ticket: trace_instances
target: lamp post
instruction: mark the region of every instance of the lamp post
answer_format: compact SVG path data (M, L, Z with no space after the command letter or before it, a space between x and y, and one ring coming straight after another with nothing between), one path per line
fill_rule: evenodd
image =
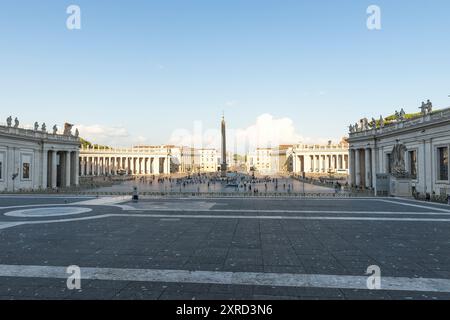
M18 177L19 173L14 173L13 175L12 173L13 188L13 194L15 191L15 179Z

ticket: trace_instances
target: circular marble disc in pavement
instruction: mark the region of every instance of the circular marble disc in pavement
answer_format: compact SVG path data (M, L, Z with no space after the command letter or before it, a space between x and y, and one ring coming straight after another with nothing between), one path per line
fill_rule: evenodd
M58 216L75 215L90 212L93 210L89 208L68 207L50 207L38 208L18 210L8 212L3 215L14 217L24 217L28 218L39 217L49 217Z

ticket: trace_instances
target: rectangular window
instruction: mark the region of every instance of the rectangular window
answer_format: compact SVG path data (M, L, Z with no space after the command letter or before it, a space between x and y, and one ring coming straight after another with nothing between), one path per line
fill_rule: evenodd
M439 180L445 181L448 180L448 169L449 165L448 160L448 147L441 147L437 149L438 151L438 170Z
M22 170L23 175L22 178L25 179L30 179L30 163L28 163L24 162L23 165L23 172Z
M411 175L412 179L417 179L417 154L416 150L414 150L408 152L409 162L409 171Z

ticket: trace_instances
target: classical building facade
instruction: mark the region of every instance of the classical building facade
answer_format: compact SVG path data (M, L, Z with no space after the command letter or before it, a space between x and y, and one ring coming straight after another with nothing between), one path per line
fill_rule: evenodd
M137 175L168 175L178 173L206 173L217 172L219 169L219 162L218 151L215 149L201 149L185 147L179 147L171 145L166 145L162 146L137 146L130 148L104 148L82 147L80 154L80 176Z
M121 148L102 148L82 147L80 151L80 176L99 176L127 174L134 175L159 175L163 174L167 175L174 171L174 167L172 161L172 146L137 146L129 149Z
M52 188L77 186L79 183L79 153L80 141L78 137L73 135L70 130L71 126L67 124L64 134L58 134L56 126L53 129L52 133L47 132L45 124L40 127L36 122L34 129L25 129L19 127L19 122L17 117L13 126L11 117L9 117L6 125L0 125L0 191L25 191Z
M253 152L247 153L247 159L246 163L247 171L253 171L260 174L267 175L271 175L283 173L287 173L292 172L292 145L281 145L275 148L258 148Z
M392 174L392 159L391 155L396 145L400 145L403 154L400 158L412 181L413 188L420 193L434 193L438 195L444 195L448 193L450 184L449 175L450 119L450 108L441 110L433 111L431 102L423 103L420 114L406 115L403 109L393 117L370 121L363 119L356 124L350 126L350 155L349 159L350 167L350 184L362 188L373 188L377 192L377 174Z
M329 173L348 174L349 164L349 145L343 138L339 144L334 144L330 142L327 144L322 145L314 144L300 144L296 145L292 148L293 170L294 174L322 174Z

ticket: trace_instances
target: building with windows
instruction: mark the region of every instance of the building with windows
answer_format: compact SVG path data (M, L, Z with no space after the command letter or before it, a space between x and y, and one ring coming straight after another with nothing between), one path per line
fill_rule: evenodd
M54 189L75 186L79 185L79 155L80 141L78 137L72 135L70 128L64 130L64 134L58 134L55 126L52 133L47 132L45 123L40 128L36 122L34 129L25 129L19 127L19 122L17 117L13 126L9 117L6 125L0 125L0 191L6 191L10 192L19 191L27 191L51 188Z
M220 166L219 162L220 160L218 153L219 152L215 149L209 148L211 149L199 149L199 162L200 172L209 173L218 172L218 170Z
M420 113L408 115L402 110L389 118L372 119L371 123L367 119L363 119L354 125L350 125L350 135L349 139L350 149L349 159L350 167L350 183L357 187L377 190L377 174L392 174L392 153L396 145L402 146L401 151L400 162L412 179L412 187L417 192L424 194L444 195L449 193L449 158L450 136L450 108L433 111L431 102L422 104Z

